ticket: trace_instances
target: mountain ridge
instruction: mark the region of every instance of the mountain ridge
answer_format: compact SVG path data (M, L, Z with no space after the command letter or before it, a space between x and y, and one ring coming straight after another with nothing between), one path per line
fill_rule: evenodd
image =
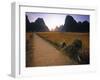
M59 28L57 25L53 31L57 32L55 31L60 32L80 32L84 33L85 32L89 32L89 25L90 25L88 21L84 20L86 21L80 22L82 21L77 22L72 16L68 15L67 15L65 19L64 25L60 25ZM32 22L30 23L27 15L26 18L26 32L49 32L50 31L48 27L46 25L44 20L42 19L44 18L40 18L40 17L35 20L35 22Z

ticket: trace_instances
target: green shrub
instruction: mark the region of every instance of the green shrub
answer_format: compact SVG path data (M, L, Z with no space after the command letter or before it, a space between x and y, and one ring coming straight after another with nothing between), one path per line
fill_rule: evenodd
M82 47L82 41L78 39L77 39L73 41L72 45L76 48L77 48L77 50L81 49Z
M81 48L82 50L82 41L78 39L77 39L73 41L72 44L66 46L63 50L67 53L69 53L69 56L76 61L81 61L79 60L80 52Z

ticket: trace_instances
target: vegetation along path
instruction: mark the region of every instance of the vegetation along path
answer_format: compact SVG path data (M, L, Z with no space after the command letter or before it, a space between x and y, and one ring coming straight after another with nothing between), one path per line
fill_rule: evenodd
M60 65L73 64L77 64L75 62L70 59L70 58L59 51L52 45L48 42L42 38L38 36L38 35L34 33L34 48L33 57L33 61L32 62L33 66L53 66Z

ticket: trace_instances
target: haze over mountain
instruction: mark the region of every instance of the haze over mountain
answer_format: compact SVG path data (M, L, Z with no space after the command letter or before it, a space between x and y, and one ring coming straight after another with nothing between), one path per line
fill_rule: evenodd
M87 21L80 22L82 21L77 22L72 16L68 15L67 15L65 19L64 25L58 26L57 25L53 31L57 32L55 31L62 32L89 32L89 22ZM29 32L48 32L49 30L49 29L46 25L43 19L44 18L38 18L34 21L36 22L32 22L30 23L27 15L26 17L26 31Z
M89 22L88 21L80 22L76 22L76 21L72 16L68 15L69 16L66 16L64 25L59 26L61 27L56 27L56 29L54 31L69 32L89 32Z
M49 30L44 21L43 18L36 18L38 19L34 22L29 23L31 22L29 22L28 16L26 16L26 31L29 32L48 32Z

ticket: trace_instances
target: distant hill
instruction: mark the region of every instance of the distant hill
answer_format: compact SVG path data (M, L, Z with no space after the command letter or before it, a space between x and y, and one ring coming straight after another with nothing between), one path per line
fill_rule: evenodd
M69 16L66 16L64 25L59 26L61 27L56 27L55 31L68 32L89 32L89 22L88 21L80 22L76 22L76 21L72 16L68 15Z
M38 18L35 22L31 22L30 24L28 17L26 15L26 32L48 32L49 30L44 21L43 18Z
M65 21L64 25L58 26L60 27L56 26L56 28L52 31L65 32L89 32L89 25L90 25L88 21L80 22L81 21L77 22L76 21L72 16L68 15L67 15L65 19ZM48 32L49 30L44 21L43 18L36 18L38 19L34 21L36 22L32 22L30 23L27 15L26 18L26 31L29 32Z

